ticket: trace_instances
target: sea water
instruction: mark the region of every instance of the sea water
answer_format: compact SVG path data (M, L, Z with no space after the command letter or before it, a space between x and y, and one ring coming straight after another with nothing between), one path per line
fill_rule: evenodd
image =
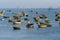
M24 23L23 23L19 25L18 26L22 29L20 30L13 30L13 26L17 26L15 25L14 25L11 23L9 23L7 18L3 21L0 20L0 40L60 40L60 27L58 23L58 22L55 21L56 16L55 18L55 16L56 12L60 13L60 9L52 9L50 10L46 9L37 8L33 9L33 12L31 12L31 9L0 9L0 11L5 10L5 15L11 17L12 19L13 15L17 15L15 14L11 14L14 12L22 12L23 11L28 13L29 15L28 19L29 18L30 18L30 22L33 23L34 23L34 28L30 29L28 29L26 28L27 22L26 20ZM53 21L49 24L52 24L52 27L44 28L39 28L39 30L37 24L33 21L32 17L37 17L41 14L43 14L47 15L49 20L51 20ZM40 12L38 13L40 14L35 14L36 11ZM6 10L11 10L11 12L10 12ZM23 19L23 18L24 17L20 18ZM0 18L2 18L1 16Z

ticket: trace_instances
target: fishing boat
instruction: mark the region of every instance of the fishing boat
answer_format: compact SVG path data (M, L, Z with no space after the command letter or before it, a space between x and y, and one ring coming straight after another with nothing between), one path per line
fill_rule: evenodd
M48 26L45 24L41 24L37 26L39 27L37 28L46 28Z
M13 30L20 30L20 27L13 27Z

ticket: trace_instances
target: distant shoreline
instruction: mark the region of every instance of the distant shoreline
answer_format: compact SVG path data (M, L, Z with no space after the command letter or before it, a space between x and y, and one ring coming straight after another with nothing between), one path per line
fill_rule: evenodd
M60 9L60 8L0 8L0 9L4 10L2 9Z

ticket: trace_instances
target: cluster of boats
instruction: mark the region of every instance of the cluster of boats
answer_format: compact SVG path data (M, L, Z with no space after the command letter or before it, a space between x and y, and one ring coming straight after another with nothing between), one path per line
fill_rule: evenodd
M26 27L29 28L34 28L34 23L31 23L30 20L33 19L35 23L37 23L38 28L43 28L52 27L52 24L49 23L53 20L49 20L47 15L42 14L37 17L31 17L33 18L29 19L29 14L28 13L23 11L24 12L11 13L14 14L19 14L17 15L13 15L13 18L12 18L7 15L6 17L5 14L6 13L0 12L0 17L2 16L4 18L0 18L0 20L2 20L2 21L6 18L7 18L9 23L13 23L13 25L19 25L25 22L26 20L27 22L27 23ZM58 13L57 12L55 21L60 21L60 13ZM13 30L20 30L21 28L17 26L13 26L13 28L12 26ZM39 12L35 12L35 14L39 14ZM23 19L19 19L23 17L26 17L22 20ZM43 23L42 20L43 20L45 19L45 21ZM33 12L33 10L30 11ZM11 11L10 9L9 12ZM21 14L23 15L18 15ZM59 24L60 24L60 23L59 22Z

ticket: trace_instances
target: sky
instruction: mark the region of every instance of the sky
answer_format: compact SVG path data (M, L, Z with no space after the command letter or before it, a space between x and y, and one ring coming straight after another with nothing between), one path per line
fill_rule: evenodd
M0 8L49 8L47 7L58 8L59 7L60 9L60 0L0 0Z

